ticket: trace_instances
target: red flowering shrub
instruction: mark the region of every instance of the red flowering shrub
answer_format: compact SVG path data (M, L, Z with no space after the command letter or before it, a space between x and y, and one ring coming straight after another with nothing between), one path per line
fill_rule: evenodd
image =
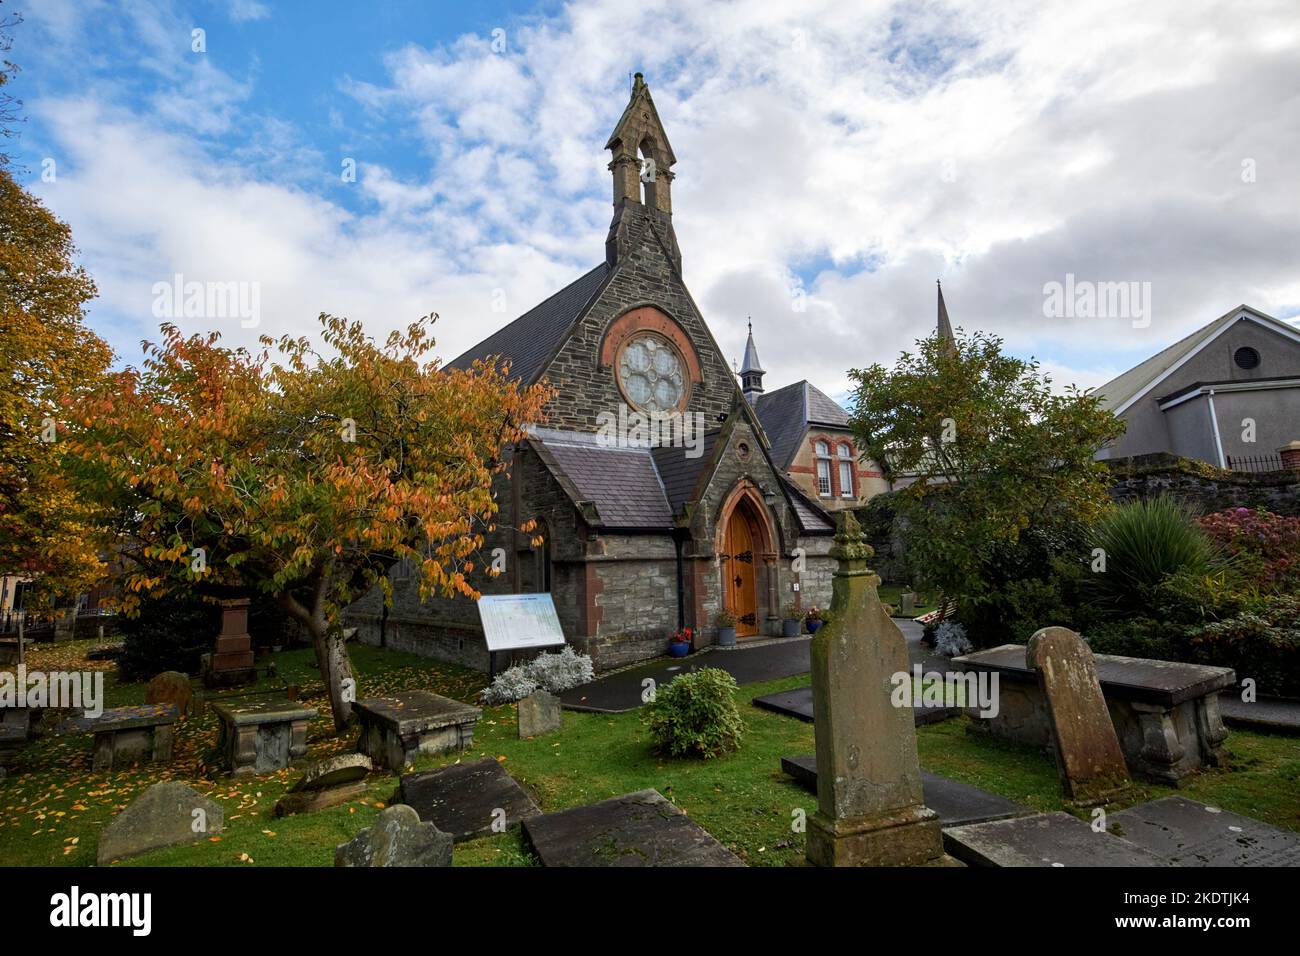
M1234 566L1240 575L1263 590L1285 592L1300 588L1300 517L1287 517L1264 510L1239 507L1208 515L1196 520L1201 528L1232 557Z

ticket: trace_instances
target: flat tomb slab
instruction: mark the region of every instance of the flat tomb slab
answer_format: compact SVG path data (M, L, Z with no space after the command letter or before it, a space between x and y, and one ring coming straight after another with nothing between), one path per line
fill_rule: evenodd
M170 704L152 704L146 705L105 709L98 717L74 717L63 721L56 731L61 734L78 733L100 733L149 728L177 723L179 713L176 707Z
M222 701L211 702L211 709L226 723L234 727L239 727L269 723L301 721L308 721L317 716L318 711L314 708L307 707L283 697L267 697L267 698L240 700L230 702Z
M742 861L654 789L645 789L589 805L542 815L523 821L523 833L527 843L545 866L743 866Z
M921 771L925 805L937 813L942 827L957 826L1030 814L1034 812L1031 808L980 788L933 773ZM782 770L800 785L812 792L816 793L817 775L816 756L782 757L781 764Z
M219 718L221 727L218 748L226 769L237 775L269 773L286 767L307 755L307 734L309 722L318 712L285 697L273 696L211 703L211 708Z
M419 753L434 755L471 746L480 708L426 691L416 690L385 698L370 698L355 702L352 709L361 724L357 750L370 756L377 768L401 769Z
M506 827L514 826L541 813L540 809L518 782L505 771L496 759L485 758L429 771L402 776L394 802L407 804L417 811L421 821L433 823L441 831L451 834L456 843L491 835L495 820L502 820Z
M948 828L943 831L945 849L949 854L970 865L996 867L1161 867L1174 865L1169 859L1143 847L1107 832L1095 832L1089 824L1065 812L1048 813Z
M1095 654L1094 660L1099 682L1106 697L1161 704L1169 707L1216 692L1236 683L1233 669L1198 664ZM954 664L967 670L995 670L1007 677L1037 682L1037 674L1026 664L1026 647L1019 644L1006 644L997 647L952 659Z
M1300 835L1257 820L1212 807L1180 796L1170 796L1131 807L1110 815L1111 827L1117 825L1124 838L1187 867L1222 866L1300 866Z
M1241 700L1235 690L1229 689L1220 694L1218 707L1223 721L1229 725L1281 733L1300 734L1300 700L1281 698L1262 697L1248 703Z
M810 686L754 698L753 702L755 706L783 715L810 722L814 721L812 689ZM915 723L919 726L958 716L964 711L959 707L915 707L914 711Z

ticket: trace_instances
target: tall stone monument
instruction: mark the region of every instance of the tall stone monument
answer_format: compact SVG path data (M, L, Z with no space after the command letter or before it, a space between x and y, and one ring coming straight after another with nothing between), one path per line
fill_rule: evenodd
M231 686L250 682L255 679L254 659L248 627L249 598L221 600L222 616L221 632L216 638L214 652L206 662L203 675L205 685L210 687Z
M839 562L833 578L832 619L815 633L810 647L819 808L808 824L806 855L811 864L826 866L869 866L914 865L945 862L938 814L924 806L912 708L894 706L891 701L891 675L910 672L906 641L881 604L877 590L879 579L866 566L874 551L866 542L853 513L841 511L831 554Z

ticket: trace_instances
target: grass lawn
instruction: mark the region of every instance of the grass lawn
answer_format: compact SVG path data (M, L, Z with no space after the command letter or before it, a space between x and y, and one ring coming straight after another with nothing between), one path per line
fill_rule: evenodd
M368 824L394 793L397 777L382 773L372 775L368 793L353 803L312 814L276 819L273 805L298 775L297 769L239 781L204 770L218 730L211 711L181 723L173 764L105 773L92 772L90 736L44 737L29 745L0 787L0 863L7 865L94 865L98 830L153 782L179 778L223 805L226 832L195 845L157 851L119 864L155 866L332 866L333 849ZM660 759L652 752L639 713L612 715L564 712L564 730L538 739L518 741L513 706L486 708L471 752L439 758L420 757L415 770L483 756L496 758L532 793L544 810L561 809L648 787L656 788L751 865L802 865L804 836L790 831L794 812L815 810L815 797L791 783L779 770L780 756L813 753L813 725L753 708L752 697L806 685L807 675L740 688L748 734L739 753L714 761ZM1232 769L1207 772L1178 793L1300 831L1300 750L1294 738L1233 731L1228 740ZM921 765L1044 810L1064 809L1054 763L1035 750L967 734L961 717L919 729ZM350 647L361 697L420 687L469 701L486 680L475 672L402 653L354 645ZM308 733L312 759L352 749L356 734L334 737L322 683L312 667L310 651L296 650L275 655L281 678L262 687L299 683L304 698L323 712ZM29 655L28 670L105 669L107 707L142 702L143 685L118 684L110 664L85 663L84 655L96 641L35 648ZM517 829L456 847L455 865L534 865ZM1130 803L1175 792L1159 785L1142 785Z
M900 610L901 596L905 589L903 585L887 585L881 584L878 589L881 601L892 606L894 616L914 618L937 610L937 605L932 603L918 604L911 614L905 614ZM933 599L933 594L924 592L917 592L918 602L923 598Z

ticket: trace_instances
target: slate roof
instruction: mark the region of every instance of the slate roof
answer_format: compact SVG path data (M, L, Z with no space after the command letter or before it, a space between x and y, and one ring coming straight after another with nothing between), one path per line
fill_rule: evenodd
M810 499L786 476L782 474L781 478L786 488L797 518L803 531L811 533L834 533L834 522L825 511Z
M681 514L685 504L692 500L692 493L697 486L702 472L712 458L721 429L705 432L698 457L687 457L689 449L682 447L655 447L651 453L664 488L673 515Z
M445 365L449 368L468 369L474 360L496 355L511 361L511 378L527 383L537 380L546 362L559 345L574 322L584 311L602 285L608 272L606 264L602 263Z
M1093 394L1101 395L1103 407L1115 411L1126 405L1146 387L1162 378L1177 364L1213 337L1243 317L1253 318L1261 324L1296 335L1295 327L1245 305L1241 305L1190 334L1096 389Z
M645 529L671 529L674 523L666 492L648 447L615 447L602 444L599 435L535 427L529 431L530 441L541 446L540 453L544 462L549 458L561 472L557 477L563 483L566 478L576 490L578 500L591 502L602 524L608 528Z
M754 407L771 445L772 458L779 469L787 469L794 458L804 434L810 425L820 425L845 429L849 428L849 415L841 406L814 386L805 380L759 396Z

